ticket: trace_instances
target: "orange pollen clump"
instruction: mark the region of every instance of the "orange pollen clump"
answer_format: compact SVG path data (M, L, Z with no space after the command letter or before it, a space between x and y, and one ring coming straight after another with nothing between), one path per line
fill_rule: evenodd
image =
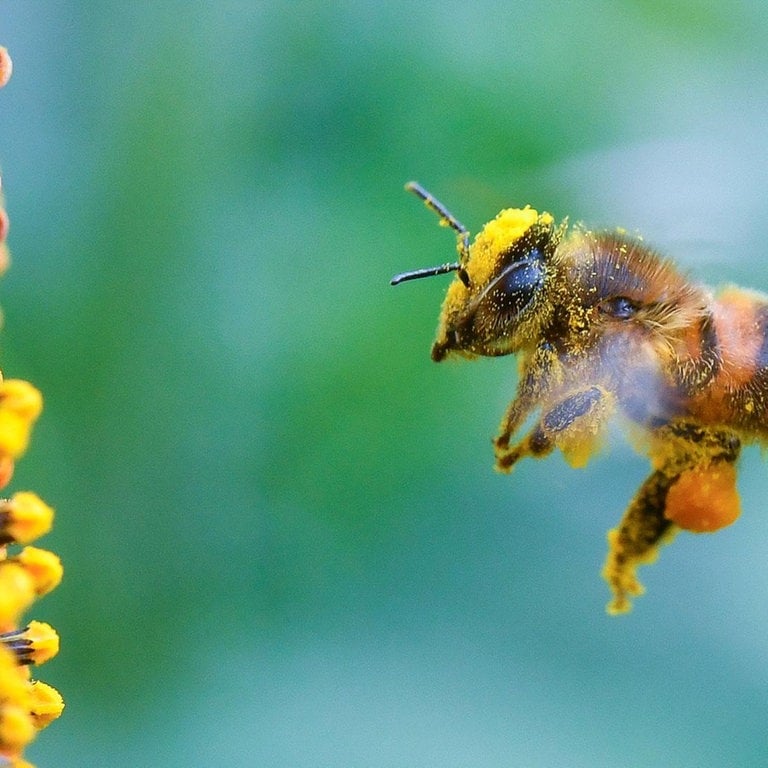
M666 498L665 517L680 527L693 532L713 532L729 525L737 519L740 513L740 502L736 486L736 469L732 464L723 462L714 464L704 469L693 469L684 471L670 488Z

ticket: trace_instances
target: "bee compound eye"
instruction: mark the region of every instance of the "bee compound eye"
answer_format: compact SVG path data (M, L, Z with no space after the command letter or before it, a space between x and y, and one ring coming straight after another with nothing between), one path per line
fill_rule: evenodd
M604 300L600 305L600 311L618 319L628 319L634 316L638 309L637 304L627 297L620 296Z
M493 293L495 299L500 303L500 308L517 313L521 311L529 304L544 281L544 271L539 259L529 258L512 263L502 274L495 285Z

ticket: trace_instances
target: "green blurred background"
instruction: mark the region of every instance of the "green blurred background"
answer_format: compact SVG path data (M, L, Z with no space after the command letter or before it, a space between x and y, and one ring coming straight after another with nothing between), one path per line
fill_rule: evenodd
M0 361L6 375L29 378L46 394L46 411L12 487L34 489L58 510L56 528L43 542L66 562L65 582L33 612L60 629L63 652L39 674L64 692L68 709L27 753L40 766L460 767L730 766L768 764L768 473L754 448L742 460L743 519L715 537L682 535L642 577L649 590L628 617L606 617L607 588L599 577L607 529L615 524L648 467L621 439L584 471L570 471L559 456L523 464L511 478L493 473L490 439L516 382L512 359L434 366L428 351L448 277L390 289L392 273L451 260L455 242L401 185L415 177L440 197L474 232L501 207L528 203L590 224L636 228L702 279L768 287L764 223L768 207L768 8L760 2L402 2L0 3L0 40L14 56L15 74L0 96L0 149L14 263L0 287L5 318Z

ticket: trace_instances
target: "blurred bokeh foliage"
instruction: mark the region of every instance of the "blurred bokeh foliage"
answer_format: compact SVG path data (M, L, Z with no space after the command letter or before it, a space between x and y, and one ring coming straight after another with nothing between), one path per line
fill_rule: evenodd
M699 278L768 288L766 260L768 13L760 2L661 2L287 3L223 0L213 3L2 3L0 40L15 58L14 78L0 96L0 152L15 264L2 284L2 369L42 387L47 408L14 485L35 488L59 513L47 542L65 560L66 581L37 611L62 634L62 652L44 676L64 693L68 710L29 752L40 766L234 765L263 766L691 766L756 765L768 755L767 472L755 450L742 461L743 520L714 537L681 536L643 576L649 591L629 616L609 620L602 611L608 592L599 578L606 530L614 524L647 468L618 434L609 452L578 473L557 458L522 465L511 478L493 473L490 439L516 381L511 359L434 366L427 355L447 277L390 290L391 273L452 259L454 240L401 186L412 177L426 184L474 231L503 206L529 203L589 223L639 229Z

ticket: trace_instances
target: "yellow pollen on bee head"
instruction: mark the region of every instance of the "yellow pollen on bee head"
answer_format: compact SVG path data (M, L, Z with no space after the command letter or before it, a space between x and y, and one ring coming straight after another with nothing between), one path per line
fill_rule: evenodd
M520 238L535 224L551 226L554 218L548 213L539 214L537 210L527 206L521 209L515 208L504 209L479 232L471 247L470 256L467 271L472 285L484 285L494 272L499 255L509 248L512 243Z

